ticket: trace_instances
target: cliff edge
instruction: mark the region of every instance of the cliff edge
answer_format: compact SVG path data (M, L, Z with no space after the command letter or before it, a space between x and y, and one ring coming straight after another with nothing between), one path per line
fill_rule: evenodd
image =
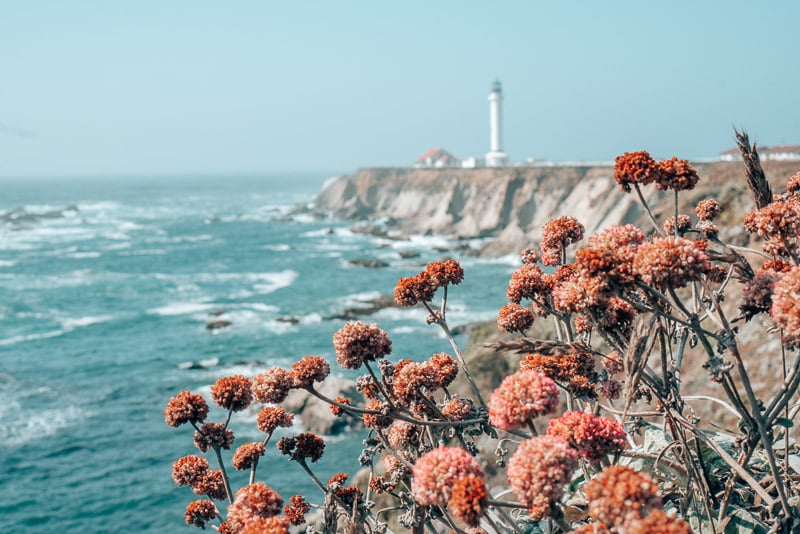
M586 228L586 236L613 224L636 223L647 229L649 225L635 195L622 193L613 177L613 166L565 166L517 167L466 169L366 168L349 175L334 177L325 184L315 200L315 211L352 221L385 221L389 228L407 234L440 234L459 240L485 238L476 253L487 256L498 256L513 253L538 242L542 226L550 219L564 215L575 215ZM742 215L753 205L744 178L744 165L740 162L693 163L701 179L696 189L682 196L681 213L691 213L697 201L711 197L717 198L729 213ZM798 162L763 162L765 172L776 188L798 170ZM669 209L670 203L659 201L664 193L649 185L644 189L648 203L662 210Z

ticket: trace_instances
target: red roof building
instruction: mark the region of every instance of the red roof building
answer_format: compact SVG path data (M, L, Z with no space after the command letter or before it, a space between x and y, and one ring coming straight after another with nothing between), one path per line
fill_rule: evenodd
M432 167L436 168L447 167L461 167L461 160L443 149L438 147L429 150L416 159L415 167Z

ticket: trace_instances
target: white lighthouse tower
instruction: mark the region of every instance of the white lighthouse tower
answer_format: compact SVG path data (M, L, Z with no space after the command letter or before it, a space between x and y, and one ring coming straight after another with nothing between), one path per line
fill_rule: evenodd
M492 85L492 89L489 96L490 110L490 151L486 155L485 159L487 167L496 167L503 166L508 164L508 156L502 151L502 113L501 109L502 103L502 90L500 81L496 79Z

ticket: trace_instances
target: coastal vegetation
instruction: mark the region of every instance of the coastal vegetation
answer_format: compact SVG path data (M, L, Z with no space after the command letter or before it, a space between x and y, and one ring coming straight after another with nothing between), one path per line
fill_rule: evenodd
M510 335L483 348L512 362L510 371L488 390L455 338L448 317L448 298L468 274L455 259L430 262L421 272L398 280L393 295L396 306L420 309L420 320L442 331L448 350L415 360L393 358L391 338L379 325L358 321L346 322L331 338L339 367L364 373L356 382L361 398L324 395L321 386L331 374L330 363L320 356L304 356L287 368L271 367L250 378L240 375L221 378L210 389L211 402L223 411L219 420L211 420L208 398L186 390L169 399L164 414L168 426L191 426L198 453L178 458L171 467L173 480L201 497L187 505L185 523L226 533L283 532L305 527L307 532L381 533L389 531L479 533L575 532L579 533L794 532L800 530L800 460L794 434L800 378L800 173L788 178L786 188L774 194L746 134L737 132L752 203L747 213L732 213L726 203L711 197L697 198L691 212L681 209L701 178L689 162L675 158L657 162L644 150L618 156L613 175L622 192L641 204L646 225L616 224L587 235L581 213L560 215L544 224L537 248L526 248L504 291L509 302L498 311L497 328ZM310 431L271 440L278 429L291 427L295 416L281 405L293 390L302 390L327 403L335 416L360 421L366 428L359 460L364 470L320 480L313 468L331 444ZM315 482L317 494L281 496L269 486L272 474L258 469L260 457L282 454ZM228 425L233 417L254 405L259 406L256 424L264 439L239 444ZM726 241L719 222L723 220L759 240L756 247ZM767 359L779 370L766 387L756 387L752 369ZM231 488L229 469L249 472L248 485ZM660 206L651 205L648 188L664 191ZM705 383L701 394L689 384Z

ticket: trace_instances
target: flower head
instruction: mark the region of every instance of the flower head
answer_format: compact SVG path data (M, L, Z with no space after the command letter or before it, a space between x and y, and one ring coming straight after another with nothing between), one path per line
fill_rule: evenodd
M289 528L290 522L288 518L279 516L273 516L266 518L259 518L254 520L249 523L241 530L241 534L289 534L290 532Z
M449 259L443 262L437 261L429 263L426 268L425 272L432 281L438 286L444 287L450 284L456 285L460 284L464 277L464 272L459 262L453 259Z
M659 167L660 172L656 174L655 183L658 188L664 190L671 189L675 191L688 190L693 189L699 180L696 170L690 166L687 160L680 160L676 157L672 157L671 159L660 162Z
M699 201L695 209L695 212L700 220L709 221L713 221L721 213L722 209L718 201L714 199L707 199Z
M232 457L232 465L238 470L242 470L249 469L257 463L259 458L265 454L265 445L261 442L248 442L239 446Z
M185 512L186 520L186 524L195 526L201 528L205 528L206 523L216 518L218 514L217 508L212 501L204 499L192 501L188 504Z
M627 152L615 158L614 176L624 192L631 192L631 184L640 184L645 185L653 182L660 171L659 166L646 150L629 153Z
M691 227L691 219L688 215L680 214L678 215L677 234L682 237ZM663 229L667 235L675 235L676 231L675 220L674 216L668 217L663 226Z
M269 403L276 404L284 401L288 395L292 385L292 382L287 371L279 367L275 366L253 377L252 390L257 400L262 403Z
M403 421L394 421L389 429L387 436L387 440L391 447L395 449L402 449L415 446L419 443L419 435L420 431L418 427L411 423Z
M262 482L258 482L243 487L236 492L234 502L228 508L227 521L234 530L241 530L253 521L263 518L268 518L279 515L282 509L283 500L277 492Z
M459 368L457 363L453 357L445 353L438 353L433 355L423 364L426 369L425 376L427 380L425 384L429 389L437 389L449 386L457 376Z
M553 505L561 499L564 485L568 483L578 464L578 456L562 438L551 436L538 436L522 442L509 460L507 472L510 486L520 501L528 507L532 519L538 520L545 516Z
M333 341L338 363L345 369L358 369L366 361L374 361L391 353L391 342L386 333L375 324L369 324L360 321L347 323L333 335Z
M224 478L221 470L213 470L209 469L198 479L191 485L193 493L200 495L205 495L214 500L223 500L227 498L227 493L225 487Z
M181 486L187 485L192 486L197 481L203 477L209 469L209 463L206 458L196 455L187 455L174 462L172 466L172 477L176 485Z
M582 457L593 463L597 462L611 454L617 453L623 450L626 444L626 435L621 424L612 419L601 417L581 411L572 411L550 421L547 430L548 435L561 437Z
M513 273L507 289L507 298L513 303L519 304L522 299L534 299L545 293L549 293L550 288L545 281L543 272L536 264L524 264Z
M556 409L558 402L558 390L554 381L538 371L526 371L522 370L505 378L498 388L493 392L488 403L489 411L489 418L492 425L503 430L508 430L524 427L535 417L551 413Z
M411 277L400 278L397 283L393 295L395 303L400 307L411 307L415 305L419 302L427 302L432 300L438 287L438 283L428 275L425 271Z
M625 532L628 534L651 534L655 533L662 534L693 534L690 526L686 521L670 516L663 510L658 509L652 511L643 517L632 518L625 526Z
M593 398L594 394L591 384L595 377L595 368L594 359L590 353L583 351L578 351L563 355L545 355L537 353L525 355L521 361L519 369L539 371L568 389L576 396Z
M644 283L662 289L671 286L677 288L686 286L689 282L699 280L701 276L709 271L711 265L702 245L698 242L670 236L671 237L655 237L653 241L642 244L637 250L633 265L635 271Z
M469 476L483 477L483 471L477 461L466 450L459 448L441 446L422 455L415 464L413 470L412 492L417 503L421 505L432 505L445 506L451 498L455 480L462 477Z
M284 437L278 442L277 447L282 454L290 456L293 460L300 461L304 461L307 457L313 463L317 461L322 457L325 446L324 440L318 436L312 433L302 433L292 438Z
M294 415L285 411L283 407L277 406L269 406L263 408L260 412L257 419L257 429L266 434L270 435L279 427L292 427Z
M448 503L448 509L452 512L454 516L464 521L467 525L475 527L479 525L480 519L487 504L489 495L484 478L477 476L469 475L462 477L456 478L453 484L451 497Z
M330 368L325 359L319 356L306 356L291 366L289 372L289 377L294 388L307 388L312 387L314 382L321 382L325 380L330 372Z
M660 508L662 503L656 483L646 474L638 473L629 467L625 466L609 466L584 485L584 490L590 502L588 515L609 527L617 527L623 524L630 514L641 516L650 511Z
M217 405L223 408L237 412L246 408L251 404L253 397L250 380L242 375L234 375L234 376L219 378L211 388L212 398Z
M232 431L226 428L224 424L212 423L205 423L196 430L194 434L194 443L202 452L206 452L211 449L229 449L234 441L234 435Z
M772 304L770 312L772 319L783 329L784 342L791 347L800 347L800 266L796 266L782 275L773 287Z
M455 421L461 421L467 419L470 415L473 409L474 405L470 399L458 396L454 396L441 408L441 412L448 420Z
M544 224L542 231L542 236L541 247L546 256L548 252L560 254L563 249L568 245L581 240L584 235L585 228L575 217L569 216L563 216L551 220ZM547 262L548 265L554 265L553 263Z
M302 495L298 494L290 497L290 504L287 504L284 508L284 514L292 525L300 525L305 523L305 514L309 511L310 507L309 503L305 499Z
M195 423L203 422L208 414L209 408L202 395L192 393L188 391L182 391L177 395L169 400L164 413L165 417L165 422L170 426L177 427L188 422Z
M510 333L517 332L523 333L533 325L534 319L533 313L527 308L522 307L520 304L512 303L502 307L498 315L497 322L498 328L502 331Z
M776 281L781 277L778 273L768 271L754 275L744 286L742 292L742 303L740 308L746 319L750 319L757 314L763 312L769 312L772 306L772 302L773 288Z

